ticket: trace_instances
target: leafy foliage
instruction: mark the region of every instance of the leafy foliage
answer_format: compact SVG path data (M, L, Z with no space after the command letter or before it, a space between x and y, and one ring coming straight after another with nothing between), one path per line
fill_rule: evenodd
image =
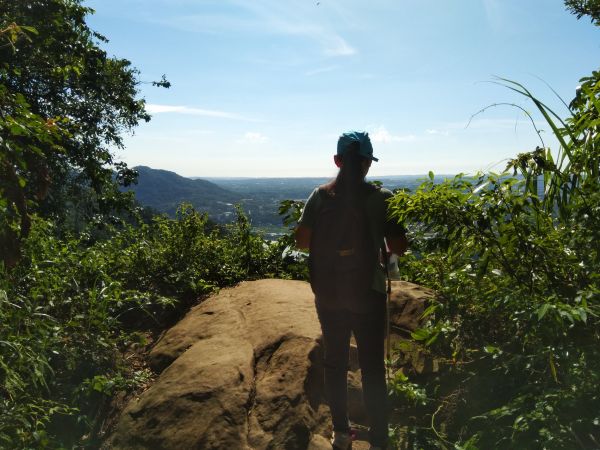
M12 265L18 259L19 243L29 233L29 215L35 211L56 217L66 214L65 180L96 191L94 213L111 211L119 201L119 191L113 188L113 171L117 171L117 181L129 184L136 175L124 165L114 160L110 148L122 147L122 134L130 131L141 121L150 119L144 108L144 101L138 98L138 73L127 60L109 57L98 45L108 40L88 28L84 18L93 10L81 5L81 0L39 0L24 2L0 0L0 246L5 264ZM169 82L162 80L158 85L167 86Z
M117 215L119 210L132 205L130 196L119 193L114 181L126 186L136 175L113 157L109 148L122 146L122 134L131 131L140 121L149 119L138 91L138 74L127 60L108 57L100 46L106 39L88 28L84 18L92 11L77 0L36 0L27 2L0 0L0 255L0 448L56 448L92 446L110 396L132 390L152 376L148 370L135 370L125 362L124 353L136 345L144 345L147 335L168 326L192 305L217 289L248 279L271 276L307 279L304 255L293 251L292 229L304 204L285 200L279 210L290 233L273 243L252 232L252 222L238 209L235 223L219 228L187 204L180 207L175 220L163 217L141 220L140 211ZM598 130L600 111L600 71L584 78L568 119L563 120L519 83L501 79L505 85L530 99L546 120L562 146L556 156L543 145L510 161L512 173L456 177L436 185L433 174L413 193L398 191L392 202L396 217L410 227L412 250L400 263L405 278L434 288L439 294L424 314L425 325L412 337L443 369L415 381L413 373L396 372L390 386L397 409L411 412L413 428L405 434L405 446L416 448L486 449L491 448L596 448L600 446L600 337L599 328L600 262L600 168ZM566 7L579 16L589 15L597 25L599 18L597 1L566 0ZM165 77L153 85L170 87Z
M159 330L176 320L188 307L216 290L248 278L287 275L282 243L268 243L252 232L250 220L238 209L237 221L227 228L219 227L188 205L181 206L175 220L162 217L142 220L143 211L133 209L132 195L118 192L117 183L126 186L135 179L135 173L113 159L110 148L121 147L123 134L132 130L140 120L150 120L138 91L138 73L127 60L111 58L99 46L107 40L87 27L84 17L93 11L76 0L39 0L24 2L0 0L0 256L0 448L49 448L91 445L111 395L132 389L151 375L147 371L131 369L122 356L133 345L144 345L146 333ZM170 87L164 75L154 86Z
M175 220L159 217L149 224L110 226L105 224L107 236L102 240L93 239L93 222L88 231L77 237L59 238L52 222L36 218L29 236L24 243L24 257L13 269L0 271L0 410L0 448L56 447L60 445L91 444L90 440L79 441L97 426L108 399L117 392L130 390L149 376L143 372L133 372L123 360L124 351L133 343L140 341L141 331L164 328L180 317L191 305L217 289L247 279L286 275L279 243L269 244L252 232L248 219L240 212L236 223L225 229L211 226L207 217L184 204Z
M440 295L429 311L428 325L412 336L428 346L447 367L447 371L427 383L428 394L435 399L430 407L435 409L453 405L447 399L460 394L460 408L450 414L455 422L445 433L448 441L458 443L477 434L480 448L572 448L575 436L584 442L598 437L597 416L598 397L596 386L599 380L598 283L599 254L590 248L598 237L597 218L581 221L582 211L573 205L571 209L575 218L566 223L558 223L552 212L541 210L542 201L524 189L522 179L491 176L473 182L460 176L438 185L427 182L412 196L402 193L395 195L394 206L400 218L413 226L414 254L404 262L404 271L413 280L435 288ZM595 196L593 208L600 208L600 196ZM582 410L591 412L583 417Z
M600 234L600 167L598 127L600 114L600 72L582 79L575 99L567 106L572 114L564 120L520 83L500 78L500 83L529 99L545 119L561 147L555 155L543 144L532 152L520 154L507 164L512 174L466 177L461 175L437 185L429 179L413 195L399 191L393 201L396 216L411 226L413 253L403 260L402 270L407 278L435 288L439 296L425 313L426 326L412 334L446 368L422 382L429 400L414 414L425 419L417 420L406 444L415 448L544 448L549 449L596 448L600 447L600 398L597 387L600 380L600 336L599 330L600 254L597 244ZM588 15L598 24L598 6L596 1L565 1L568 8L579 16Z
M592 21L597 25L600 24L600 2L597 0L565 0L565 4L568 10L572 13L576 15L578 19L579 19L585 15L590 16Z
M600 380L600 303L600 255L597 244L600 234L600 181L598 151L598 79L596 74L583 80L581 92L572 104L573 116L563 121L523 86L505 79L507 86L529 98L542 113L562 146L556 159L548 149L541 148L513 159L508 165L518 176L488 174L472 178L461 175L438 184L426 180L415 193L397 192L392 203L397 218L410 226L414 251L404 261L401 269L410 280L435 288L439 296L426 312L426 327L412 334L447 368L424 382L429 402L418 413L427 419L414 424L419 431L412 436L414 448L424 445L434 448L596 448L600 439L600 398L597 387Z

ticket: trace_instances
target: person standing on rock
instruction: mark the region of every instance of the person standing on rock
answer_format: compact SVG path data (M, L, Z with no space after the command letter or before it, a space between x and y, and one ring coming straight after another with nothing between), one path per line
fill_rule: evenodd
M352 446L347 406L347 378L351 332L355 336L362 377L363 395L370 427L369 438L372 449L386 448L388 436L388 416L384 345L386 324L386 293L383 251L387 252L384 241L392 252L402 256L408 245L403 227L389 217L387 200L392 196L391 192L366 182L365 178L373 161L379 161L373 155L373 148L367 133L352 131L339 136L334 162L339 169L336 179L316 188L309 197L295 232L296 245L300 248L309 249L309 265L311 286L315 295L316 308L323 334L325 353L325 389L333 421L332 448L346 450Z

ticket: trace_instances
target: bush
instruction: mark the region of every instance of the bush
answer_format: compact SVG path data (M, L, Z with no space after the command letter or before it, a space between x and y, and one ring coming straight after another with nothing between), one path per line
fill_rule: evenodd
M597 74L588 84L572 118L557 125L551 122L549 110L520 85L510 82L539 107L562 142L561 153L555 163L549 150L539 148L528 154L519 155L510 165L519 176L493 174L471 178L460 175L435 186L432 179L423 183L415 193L397 192L392 203L396 217L410 227L414 253L405 258L401 268L406 278L433 288L439 293L437 299L426 312L426 326L413 334L447 369L422 381L429 400L416 416L412 437L413 447L446 448L597 448L600 444L600 395L597 388L600 378L599 298L600 294L600 253L597 245L600 229L599 155L597 151L596 114L589 114L600 91Z
M223 230L210 225L206 216L185 205L180 208L176 220L158 216L151 224L110 226L103 223L103 239L96 239L92 228L77 237L60 238L64 231L59 232L50 221L34 218L30 235L24 243L24 254L19 264L10 270L0 267L0 361L0 448L40 448L92 444L93 434L104 414L109 399L119 391L128 391L147 381L149 374L144 371L134 371L123 361L122 354L132 343L144 341L142 331L154 329L161 330L183 314L193 304L219 288L233 285L241 280L282 274L284 266L278 243L268 244L252 233L248 220L239 210L237 222Z

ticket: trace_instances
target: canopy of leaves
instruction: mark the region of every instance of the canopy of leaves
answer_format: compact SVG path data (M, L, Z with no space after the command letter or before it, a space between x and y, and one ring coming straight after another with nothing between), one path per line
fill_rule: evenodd
M590 16L592 21L597 25L600 25L600 0L565 0L565 4L568 10L572 13L576 15L578 19L579 19L585 15Z
M130 181L132 174L125 166L114 161L110 148L121 147L123 133L131 131L141 120L150 120L138 91L138 73L127 60L110 57L99 47L106 39L88 28L84 17L93 11L81 5L81 0L42 0L22 1L0 0L0 243L6 264L15 260L16 242L27 235L29 227L29 214L42 206L45 212L54 214L64 209L65 199L59 195L68 178L100 192L112 183L113 171L117 168L119 180ZM101 203L111 199L100 196Z

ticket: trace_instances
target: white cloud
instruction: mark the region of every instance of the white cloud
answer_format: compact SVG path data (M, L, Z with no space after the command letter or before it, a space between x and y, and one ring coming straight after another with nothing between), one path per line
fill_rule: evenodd
M199 108L184 106L152 104L146 104L146 109L150 114L173 113L204 116L237 120L251 120L239 115L223 111L203 109Z
M337 66L330 66L321 68L311 70L307 72L306 73L307 76L313 76L319 74L333 71L337 69Z
M324 53L329 56L349 56L353 55L357 53L356 49L349 45L341 36L335 35L325 35L324 44Z
M449 132L445 130L431 129L426 129L426 133L430 135L439 135L448 136L449 134Z
M416 136L411 134L407 135L393 135L389 133L387 129L383 126L379 126L379 127L371 131L369 134L372 141L378 143L403 142L410 142L416 140Z
M257 144L261 144L265 143L269 141L268 137L258 132L246 132L243 137L236 142L240 143Z

